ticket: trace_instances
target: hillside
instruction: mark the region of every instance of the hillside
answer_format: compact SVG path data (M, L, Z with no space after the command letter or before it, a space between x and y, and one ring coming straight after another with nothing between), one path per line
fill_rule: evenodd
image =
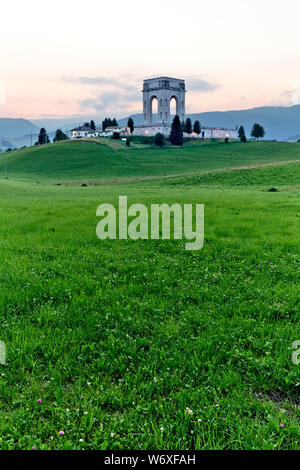
M106 139L75 142L70 141L39 147L33 147L19 150L0 156L0 171L4 175L4 159L6 163L9 178L14 178L28 180L43 180L53 182L76 181L80 182L96 181L100 183L118 178L124 181L130 181L145 178L172 175L180 175L239 166L252 165L256 163L300 160L300 144L269 142L250 142L243 144L239 142L226 143L203 144L195 142L185 144L183 148L167 147L160 149L149 146L127 148L124 142L117 142Z
M266 133L266 138L269 140L275 139L280 140L287 140L296 141L300 136L300 105L296 105L291 107L259 107L250 109L219 112L210 112L191 114L187 114L186 117L190 117L192 121L199 120L203 126L209 126L231 128L242 125L245 127L246 134L250 136L251 130L254 123L257 122L264 126ZM143 114L137 114L132 116L136 125L141 125L143 122ZM122 125L127 123L128 117L117 121ZM155 114L154 121L158 117Z

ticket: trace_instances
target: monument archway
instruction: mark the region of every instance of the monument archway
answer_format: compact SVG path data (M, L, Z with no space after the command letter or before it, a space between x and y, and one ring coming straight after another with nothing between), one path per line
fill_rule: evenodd
M157 96L153 95L150 99L150 117L151 123L153 120L153 114L158 114L158 109L159 107L158 100Z
M179 116L181 121L183 121L185 116L185 81L183 80L167 77L160 77L144 80L143 93L143 102L144 124L148 126L153 124L153 115L152 110L153 100L156 98L158 102L158 123L163 124L170 124L171 117L170 106L171 100L175 99L176 103L176 112Z

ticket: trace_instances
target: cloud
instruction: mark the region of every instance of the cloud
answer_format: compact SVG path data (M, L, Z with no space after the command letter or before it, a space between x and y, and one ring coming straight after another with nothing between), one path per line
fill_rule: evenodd
M132 103L138 103L142 100L138 93L119 93L115 91L108 91L99 95L94 98L90 98L79 101L79 105L81 110L92 110L100 112L109 110L130 110L132 107Z
M136 109L141 107L142 97L140 89L142 81L139 77L128 74L116 78L104 76L89 77L85 76L71 77L63 77L61 79L70 83L79 84L83 85L93 90L92 95L79 101L79 107L81 111L111 112L126 111L132 112L134 103ZM187 86L187 90L191 92L212 92L220 86L207 81L202 77L191 76L186 79Z
M187 91L202 92L210 92L215 91L218 87L219 89L219 85L212 83L207 81L202 78L192 76L194 77L187 77L186 80Z
M127 92L132 92L136 90L138 85L127 84L127 81L133 82L137 82L137 78L135 78L128 74L127 75L117 78L108 77L104 76L90 77L81 76L77 77L62 77L62 80L71 83L78 83L84 85L93 86L97 87L114 88L121 89Z

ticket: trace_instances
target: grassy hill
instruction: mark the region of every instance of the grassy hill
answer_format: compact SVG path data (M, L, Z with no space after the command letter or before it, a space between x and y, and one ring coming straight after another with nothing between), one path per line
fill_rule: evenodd
M187 145L182 149L127 148L120 142L100 143L70 142L6 154L9 180L0 179L0 340L6 343L7 365L1 366L0 395L0 449L127 449L248 449L277 450L300 449L299 391L300 368L291 361L292 342L299 340L300 320L299 290L300 174L300 162L298 145L273 143ZM205 203L205 245L199 252L186 252L182 240L99 240L96 236L96 209L100 203L117 203L119 195L127 194L129 203L188 203ZM106 181L107 185L82 187L73 183L84 178L93 182ZM229 169L228 153L232 153L232 165L244 169ZM56 181L71 181L69 185L55 185ZM279 189L275 194L267 191L273 185ZM135 179L135 184L122 184Z
M117 142L105 139L93 140L95 141L65 142L46 146L23 149L0 156L0 171L4 175L4 160L6 163L9 177L26 180L33 180L54 182L71 181L107 180L120 179L127 180L148 177L185 174L239 166L251 165L266 162L300 160L300 144L296 144L269 142L251 142L244 144L237 142L226 144L222 142L208 143L191 142L185 144L183 148L167 146L162 149L154 148L150 145L134 144L131 148L127 148L124 142Z

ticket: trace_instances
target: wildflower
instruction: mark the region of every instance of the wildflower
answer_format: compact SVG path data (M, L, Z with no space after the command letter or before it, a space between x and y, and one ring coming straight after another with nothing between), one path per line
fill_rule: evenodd
M284 428L285 426L282 422L280 425L281 428Z
M193 411L188 407L186 407L186 413L192 415L193 413Z
M113 438L115 434L112 432L110 435L111 438Z
M79 442L82 442L80 443L84 442L83 439L79 439Z
M36 446L34 446L33 445L32 450L36 450Z
M62 436L66 435L65 434L65 433L62 429L60 432L59 430L59 435Z
M217 407L219 407L219 404L214 405Z
M84 396L82 396L81 395L80 400L83 400L84 398Z
M40 419L40 422L43 423L44 421L44 419Z
M39 399L37 399L37 403L40 404L42 403L42 401L39 397Z
M160 427L160 431L163 432L164 432L164 427L162 427L164 426Z
M198 419L198 422L202 422L202 419Z
M66 412L69 412L70 411L69 408L66 408Z

